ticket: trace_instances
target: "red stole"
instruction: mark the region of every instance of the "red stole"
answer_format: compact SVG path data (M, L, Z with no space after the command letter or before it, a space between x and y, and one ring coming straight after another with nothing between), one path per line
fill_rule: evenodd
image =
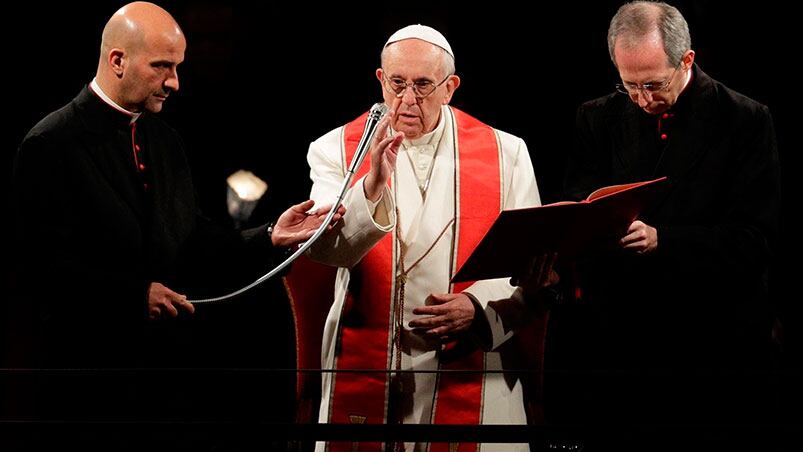
M386 371L393 368L392 346L393 328L392 319L394 291L394 265L393 234L386 234L351 272L348 297L341 313L335 367L339 370L374 370L378 372L340 372L335 374L329 408L329 423L387 423L390 376ZM501 209L500 151L494 130L459 110L453 109L457 127L457 139L455 180L457 191L457 247L451 273L462 264L481 239ZM483 351L475 348L466 349L462 346L447 348L441 355L441 369L477 370L471 373L441 374L438 380L433 419L434 424L462 424L475 425L481 423L484 359ZM353 157L366 120L366 113L345 126L344 139L345 161L347 166ZM355 182L371 168L367 158L354 178ZM348 443L331 443L330 450L351 449ZM380 449L379 443L361 444L361 450ZM472 283L461 283L453 286L451 292L460 292ZM460 450L476 450L476 444L460 443ZM448 444L431 444L431 450L447 450Z

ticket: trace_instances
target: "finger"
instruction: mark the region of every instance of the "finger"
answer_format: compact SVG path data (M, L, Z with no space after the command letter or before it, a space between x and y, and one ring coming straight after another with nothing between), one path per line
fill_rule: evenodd
M164 288L164 292L167 297L168 302L172 299L186 299L186 296L173 290L168 287L165 286L161 286Z
M407 325L412 328L422 329L426 328L428 329L440 326L445 324L447 320L446 316L440 315L441 316L424 317L411 320Z
M396 154L388 154L386 157L386 161L388 166L395 169L397 160L396 158Z
M302 219L299 219L293 226L299 225L299 224L303 227L314 227L322 224L327 214L319 214L317 213L312 215L308 215Z
M395 139L395 136L389 136L381 139L378 144L378 148L384 153Z
M449 311L442 305L435 305L431 306L427 306L417 307L413 309L413 314L418 315L440 315L445 314Z
M338 219L343 217L345 213L345 209L341 208L337 209L336 209L333 215L333 218L338 218Z
M329 223L330 226L338 221L343 217L338 214L334 214L330 220ZM315 222L316 228L317 226L318 225L322 224L325 219L325 217L318 217Z
M382 116L382 124L379 124L386 128L390 125L393 119L396 114L398 103L394 101L389 107L385 115Z
M324 219L327 214L331 211L331 204L316 212L319 218ZM336 210L335 208L334 218L340 218L346 213L346 209L341 203Z
M425 301L425 305L429 306L434 305L441 305L450 301L451 301L458 296L454 294L435 294L433 293L428 296Z
M380 140L385 137L389 126L395 113L394 109L390 109L386 115L382 118L378 124L374 139L374 143L378 143L382 141Z
M394 155L397 153L405 136L403 132L397 132L390 136L383 137L378 144L378 146L386 156L390 153Z
M327 205L320 206L314 209L307 212L307 215L314 216L325 216L331 210L332 206L332 204L325 204Z
M448 335L452 330L451 326L447 325L444 325L427 331L426 332L427 335L435 336L439 336L442 341L447 343L450 339L450 336Z
M620 240L620 244L625 245L635 242L639 240L640 240L640 235L636 232L627 235Z
M389 148L395 155L400 147L406 135L402 132L397 132L391 137L392 139L389 144Z
M628 249L634 249L645 248L646 246L646 241L636 241L624 245L623 248Z
M155 320L159 318L161 314L159 308L157 307L151 307L149 310L149 314L148 316L149 320Z
M292 210L304 213L308 211L313 207L315 203L313 199L309 199L303 202L292 206Z
M429 330L425 332L428 336L435 336L443 342L447 342L451 341L453 337L453 333L457 331L456 325L449 324L445 324Z
M169 316L172 317L177 317L178 313L178 311L174 305L172 304L176 302L172 300L168 300L168 302L164 304L164 308Z
M183 298L173 303L185 311L191 314L193 314L195 310L194 305L191 303L185 298Z
M647 250L646 244L633 244L622 248L628 252L632 252L638 254L642 254L646 252Z

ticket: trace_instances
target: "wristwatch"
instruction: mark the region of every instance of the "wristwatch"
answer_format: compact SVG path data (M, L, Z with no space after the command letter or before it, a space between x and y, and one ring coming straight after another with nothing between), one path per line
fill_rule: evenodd
M273 245L272 236L275 226L275 222L272 221L268 223L266 228L266 232L270 241Z

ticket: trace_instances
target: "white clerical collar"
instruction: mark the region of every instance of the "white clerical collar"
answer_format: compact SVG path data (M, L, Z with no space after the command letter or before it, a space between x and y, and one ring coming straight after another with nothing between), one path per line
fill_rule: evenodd
M137 120L141 114L141 112L132 112L125 109L120 106L109 97L105 94L98 84L96 78L93 78L90 84L90 87L95 94L102 100L114 109L131 117L129 124L133 124Z

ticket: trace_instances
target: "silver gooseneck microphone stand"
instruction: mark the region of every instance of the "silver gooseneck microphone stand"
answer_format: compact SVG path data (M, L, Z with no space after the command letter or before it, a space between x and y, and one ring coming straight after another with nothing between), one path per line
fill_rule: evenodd
M370 110L366 124L353 159L341 186L337 200L332 206L322 224L309 240L308 240L291 255L273 269L250 284L236 291L222 296L188 301L194 304L208 303L222 301L233 298L249 290L274 276L305 252L326 230L343 199L357 170L360 166L369 149L379 122L388 111L388 107L382 103L375 103Z

